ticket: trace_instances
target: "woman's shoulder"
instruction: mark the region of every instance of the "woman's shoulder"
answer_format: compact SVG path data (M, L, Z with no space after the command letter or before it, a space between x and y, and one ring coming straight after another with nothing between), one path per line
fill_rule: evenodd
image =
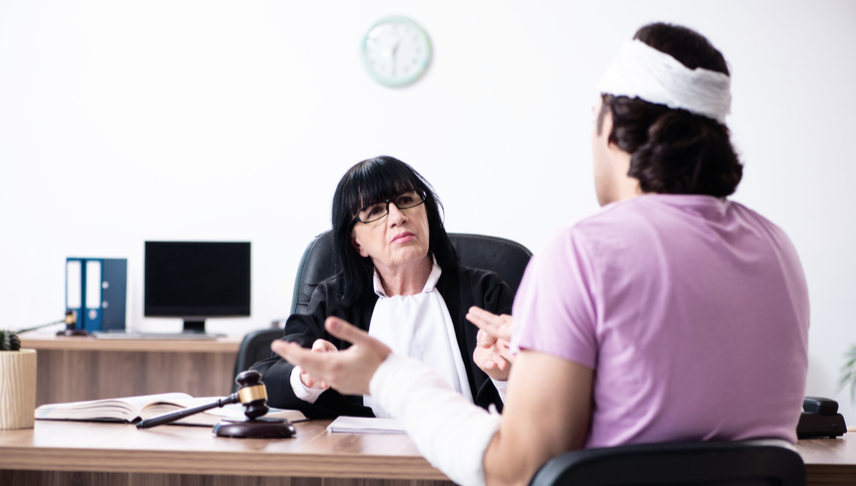
M513 299L513 294L508 286L496 272L488 270L458 265L457 272L461 289L468 289L473 304L495 313L508 313Z
M457 267L456 277L459 283L463 287L468 287L477 293L484 292L488 292L499 287L508 286L496 272L489 270L464 266L459 264Z
M468 278L472 281L483 281L481 280L490 281L495 280L501 282L502 280L496 272L489 270L464 266L458 263L457 267L458 279L465 277Z

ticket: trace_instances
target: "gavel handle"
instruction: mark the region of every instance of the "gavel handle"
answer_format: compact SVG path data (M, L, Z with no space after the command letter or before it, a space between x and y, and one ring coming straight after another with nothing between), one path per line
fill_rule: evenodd
M135 426L139 429L145 429L173 422L181 419L213 408L222 407L227 404L238 403L240 402L237 392L227 397L212 403L178 411L169 413L141 421Z

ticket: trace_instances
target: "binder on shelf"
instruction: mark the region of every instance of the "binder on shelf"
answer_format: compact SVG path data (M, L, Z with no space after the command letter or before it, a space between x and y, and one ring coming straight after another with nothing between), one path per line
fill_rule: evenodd
M76 314L78 327L89 332L117 330L121 331L125 330L126 291L127 285L127 259L83 258L69 257L66 263L66 309Z
M82 259L78 258L67 258L66 267L66 311L73 311L76 321L82 325L83 321L82 304L83 295L82 284L83 280Z

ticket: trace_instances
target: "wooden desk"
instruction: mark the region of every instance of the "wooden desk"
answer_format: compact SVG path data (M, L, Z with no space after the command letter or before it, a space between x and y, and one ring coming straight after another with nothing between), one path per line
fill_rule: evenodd
M297 424L298 438L275 440L249 440L216 438L209 428L167 426L141 431L131 425L117 424L37 421L34 429L0 431L0 484L73 484L81 486L120 485L180 485L349 486L451 486L447 478L423 459L406 435L372 435L326 434L327 421L316 421ZM796 447L806 463L808 485L856 484L856 433L852 432L839 439L801 440Z
M197 397L226 395L230 393L235 361L241 340L238 336L213 340L102 340L91 337L60 337L50 334L32 332L21 334L22 348L37 349L37 390L36 405L173 392L184 392Z
M123 485L222 485L341 486L349 485L372 486L452 486L446 477L428 464L406 435L371 435L327 434L326 427L330 421L316 421L296 424L297 437L292 439L266 440L228 439L214 437L210 428L173 426L165 426L139 431L133 425L97 423L36 421L34 429L0 431L0 484L74 484L80 486Z

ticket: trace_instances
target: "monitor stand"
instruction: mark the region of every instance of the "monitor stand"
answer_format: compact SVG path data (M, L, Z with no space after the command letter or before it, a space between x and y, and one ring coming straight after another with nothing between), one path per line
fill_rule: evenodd
M205 334L205 320L191 320L185 319L183 322L183 333Z

